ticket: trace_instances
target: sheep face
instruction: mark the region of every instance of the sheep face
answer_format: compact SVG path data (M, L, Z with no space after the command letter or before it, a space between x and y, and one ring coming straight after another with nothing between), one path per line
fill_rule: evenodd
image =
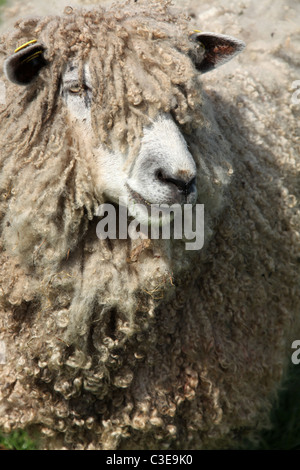
M197 196L196 181L196 165L179 128L175 123L170 114L163 113L158 115L149 125L144 127L140 146L137 157L133 160L119 150L109 150L102 145L94 149L93 153L98 171L95 177L95 184L108 199L118 203L120 201L128 207L131 214L136 216L141 223L148 223L148 209L151 204L159 205L164 204L194 204ZM78 68L73 64L67 68L62 80L61 93L69 111L70 119L80 127L82 137L92 135L91 116L91 105L93 92L91 82L89 68L86 64L84 68L84 83L80 84L78 78ZM151 220L152 223L157 221Z
M194 204L197 198L196 177L197 172L196 163L189 150L180 128L173 118L170 113L158 112L156 116L143 126L141 142L135 159L131 158L128 149L122 152L118 145L113 145L110 149L103 145L93 147L93 153L96 164L95 185L105 197L114 202L121 202L129 208L129 213L137 218L143 224L152 223L156 224L160 221L152 214L150 219L149 207L153 205ZM77 63L71 63L66 68L62 76L61 94L68 110L71 122L78 126L83 141L93 134L92 117L92 101L98 90L94 88L89 66L86 62L80 71ZM213 63L207 64L205 54L200 55L204 62L203 73L215 67L217 63L217 57L220 62L228 60L226 55L218 53L212 54L211 47L217 50L218 42L222 48L225 41L230 51L230 58L243 48L243 44L235 39L209 33L205 35L197 33L192 35L192 39L199 40L209 39L207 43L210 59ZM196 66L201 72L201 62L196 54L194 60Z
M201 111L201 96L197 72L205 73L231 58L244 47L242 42L230 37L211 33L186 32L185 41L179 47L178 38L170 45L168 26L164 23L160 32L155 32L148 56L138 58L140 37L128 40L128 31L133 27L126 27L116 41L116 47L108 45L108 51L99 49L95 44L90 56L83 58L75 54L63 65L59 82L61 100L68 112L69 128L76 127L83 146L92 151L92 158L95 163L92 174L94 190L98 199L106 198L116 203L120 201L129 208L129 213L145 224L158 222L153 215L149 219L149 205L195 204L197 198L196 175L199 158L191 153L183 134L189 126L197 125ZM15 84L34 89L36 78L47 69L51 69L56 58L49 58L49 45L33 40L20 46L5 62L5 75ZM104 55L116 55L118 48L120 55L107 68ZM95 70L95 58L100 56L101 70ZM166 63L171 65L172 81L167 78L168 70ZM148 63L157 63L151 72ZM122 125L118 121L120 115L124 115ZM105 106L107 115L100 114ZM121 63L120 69L115 64L117 60ZM155 81L160 86L155 90ZM105 82L101 74L107 75Z

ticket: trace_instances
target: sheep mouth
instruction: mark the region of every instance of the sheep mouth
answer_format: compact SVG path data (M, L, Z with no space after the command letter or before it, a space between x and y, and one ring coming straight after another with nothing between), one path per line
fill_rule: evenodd
M132 199L134 203L145 205L148 208L150 208L152 204L144 198L137 192L131 189L129 185L126 182L126 186Z
M172 202L168 201L160 203L152 203L147 200L139 193L135 191L126 183L127 188L130 196L129 206L133 207L137 205L143 206L143 208L151 219L154 220L158 217L169 215L174 216L170 212L174 204L182 207L185 202L183 201L178 202L173 200ZM135 208L134 211L135 214Z

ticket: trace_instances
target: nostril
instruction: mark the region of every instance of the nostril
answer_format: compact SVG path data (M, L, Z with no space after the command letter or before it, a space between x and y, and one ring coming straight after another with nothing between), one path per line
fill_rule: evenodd
M166 179L162 170L157 170L155 175L158 180L162 182L165 182Z
M156 178L160 181L165 184L170 184L176 186L177 189L181 192L187 195L194 191L195 189L196 178L195 177L191 179L191 180L187 182L181 179L175 178L168 176L161 170L157 170L156 174Z
M189 192L193 191L196 185L196 179L195 177L193 178L187 183L186 184L186 190Z

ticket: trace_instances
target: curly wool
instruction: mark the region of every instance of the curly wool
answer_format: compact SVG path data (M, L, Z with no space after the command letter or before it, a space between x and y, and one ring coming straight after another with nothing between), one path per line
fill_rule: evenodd
M199 80L188 56L187 22L171 14L168 4L156 1L150 9L149 2L127 3L125 9L74 11L66 16L18 22L16 33L2 38L2 50L7 54L37 33L52 55L52 70L44 70L31 91L9 88L8 103L1 116L1 213L3 217L1 264L1 337L7 346L7 364L1 366L1 407L0 424L5 431L20 427L41 431L43 448L111 449L156 448L216 448L232 446L238 437L266 426L272 399L284 373L291 334L299 330L296 314L299 309L299 192L297 188L299 160L290 148L265 144L264 131L255 122L257 106L247 88L252 87L260 96L267 92L247 74L237 71L230 101L211 91L209 98L200 94ZM64 62L73 58L82 61L89 57L94 65L93 86L107 73L105 93L96 98L93 110L94 138L111 145L138 147L143 125L161 110L170 111L179 124L197 125L185 138L198 166L198 203L204 203L210 234L201 252L186 252L181 241L154 241L144 247L129 240L105 242L97 240L95 210L102 198L93 185L93 162L90 150L73 130L58 95L59 79ZM267 127L273 128L275 119L267 108L259 111ZM94 32L77 42L86 22ZM140 76L147 78L151 95L135 79ZM100 41L90 42L101 34L97 22L106 28ZM240 107L233 105L243 91L244 98ZM141 248L137 260L132 259L135 248ZM138 58L134 65L131 58L133 47ZM158 42L149 42L149 29Z

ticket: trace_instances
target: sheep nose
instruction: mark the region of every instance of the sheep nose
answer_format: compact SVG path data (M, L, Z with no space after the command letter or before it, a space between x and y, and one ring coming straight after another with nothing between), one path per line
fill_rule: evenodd
M179 177L173 176L168 175L164 170L160 169L156 171L156 177L160 182L176 188L178 192L182 194L183 196L187 197L191 194L196 192L196 178L193 176L191 179L189 175Z

